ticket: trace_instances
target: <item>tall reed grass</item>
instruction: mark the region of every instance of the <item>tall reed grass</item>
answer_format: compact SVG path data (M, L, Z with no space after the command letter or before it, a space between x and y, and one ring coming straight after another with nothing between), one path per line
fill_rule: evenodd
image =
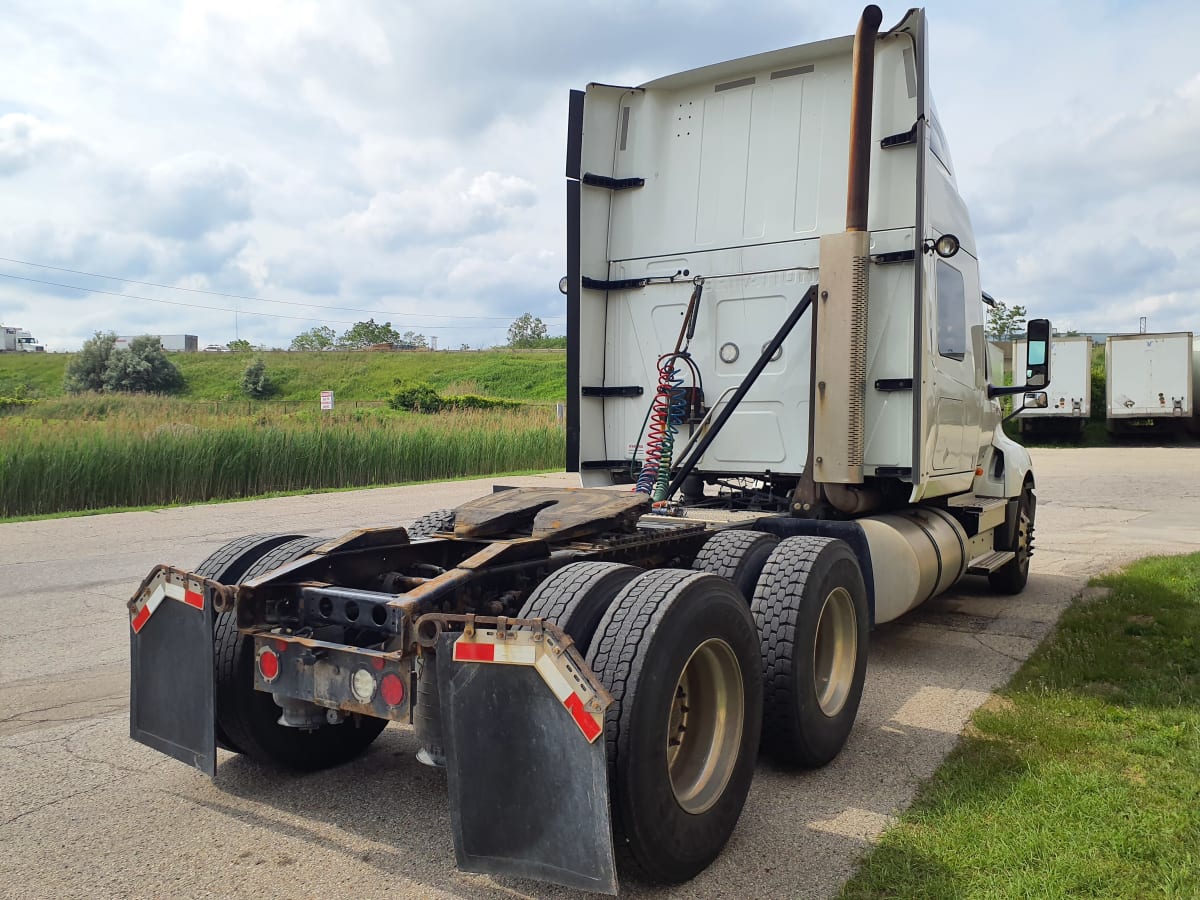
M430 416L400 413L382 409L351 410L340 414L262 412L237 418L204 414L192 415L186 404L154 398L104 398L91 405L77 398L40 403L37 407L0 417L0 516L6 517L125 506L155 505L248 497L274 492L386 484L559 467L564 463L566 439L552 409L451 412Z

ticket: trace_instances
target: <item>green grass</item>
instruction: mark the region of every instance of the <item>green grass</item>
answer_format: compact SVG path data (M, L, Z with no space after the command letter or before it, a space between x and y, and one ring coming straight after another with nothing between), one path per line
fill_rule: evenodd
M426 416L383 408L288 412L265 406L239 417L175 399L150 397L90 396L47 400L18 413L0 414L0 517L34 516L72 511L166 505L356 486L370 486L563 467L566 436L551 407L525 407L520 410L447 412Z
M279 390L274 399L316 402L321 390L333 390L337 400L386 400L396 389L396 381L426 381L443 394L474 393L496 397L537 402L555 402L565 399L565 351L494 351L457 352L320 352L298 353L276 351L261 353L173 353L168 356L180 370L187 384L182 397L200 400L242 399L240 384L244 369L257 354L264 358L268 375ZM62 394L63 373L70 354L0 354L0 396L56 397Z
M1106 599L1074 603L1054 632L999 695L977 712L964 737L898 824L887 832L840 894L844 898L1200 897L1200 554L1183 557L1147 559L1098 582L1110 589Z

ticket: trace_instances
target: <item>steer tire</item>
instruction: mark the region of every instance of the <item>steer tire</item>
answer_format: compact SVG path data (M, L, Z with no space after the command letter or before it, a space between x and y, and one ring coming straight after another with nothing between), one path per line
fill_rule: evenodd
M745 601L729 581L713 574L657 568L632 579L615 599L599 626L588 653L588 663L615 700L604 720L615 851L623 871L651 882L678 883L696 876L721 852L735 828L751 785L761 728L761 680L757 632Z
M438 509L425 514L415 519L411 525L405 528L410 539L424 539L440 532L451 532L454 528L456 517L456 509Z
M779 537L769 533L735 529L720 531L707 540L693 562L692 570L710 572L727 578L737 586L748 602L753 595L754 589L769 556L779 542Z
M988 575L989 585L994 592L1012 595L1022 593L1027 583L1033 545L1036 502L1031 487L1026 485L1023 489L1018 501L1018 512L1015 557L996 571Z
M644 570L634 566L608 562L580 562L567 565L553 573L534 590L526 601L518 616L523 619L542 618L555 623L569 635L581 654L586 654L599 623L615 598L625 586Z
M838 754L848 739L856 716L865 679L868 648L869 610L865 586L858 560L846 542L826 537L802 536L782 540L769 557L750 604L761 638L761 661L764 679L763 750L782 763L812 768L827 764Z
M294 534L251 534L227 543L209 556L193 570L194 574L228 585L237 584L247 569L259 558L279 545L302 536ZM235 753L241 751L227 736L218 722L215 728L217 746ZM214 616L214 631L215 659L220 653L217 632L220 615ZM207 609L212 610L211 597L206 604Z
M352 714L339 725L326 724L312 730L298 729L278 724L281 710L269 693L256 690L254 686L255 649L253 639L237 632L236 613L218 614L215 633L217 725L241 753L263 764L293 770L312 771L339 765L361 754L386 727L387 720ZM238 580L246 582L306 555L314 548L326 542L326 538L298 537L276 547L253 562Z

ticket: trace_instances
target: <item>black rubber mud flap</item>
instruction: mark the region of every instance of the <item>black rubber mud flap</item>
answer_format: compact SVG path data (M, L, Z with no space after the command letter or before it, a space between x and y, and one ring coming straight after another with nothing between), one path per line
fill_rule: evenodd
M586 891L617 894L617 882L612 843L604 736L590 742L534 666L453 661L453 645L460 635L447 633L439 641L437 662L453 832L458 867L464 871L534 879Z
M186 599L176 599L170 595L159 597L157 603L147 603L145 595L140 606L131 611L131 667L130 738L214 776L216 760L215 735L213 632L211 599L188 589ZM165 586L150 584L149 596L156 589L165 591ZM182 588L171 593L185 594Z

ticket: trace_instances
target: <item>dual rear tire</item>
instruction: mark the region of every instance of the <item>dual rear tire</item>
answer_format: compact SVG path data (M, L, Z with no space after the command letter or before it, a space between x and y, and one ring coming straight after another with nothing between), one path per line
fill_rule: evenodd
M728 529L711 536L697 556L692 567L730 578L748 600L759 635L764 694L762 750L781 763L814 768L829 763L844 746L856 717L865 678L870 613L865 585L857 558L846 542L829 537L797 536L781 540L768 533Z
M690 879L707 867L728 842L747 798L760 745L776 759L792 765L819 766L831 760L844 745L856 715L865 674L869 611L862 576L853 552L842 540L802 537L783 540L760 532L728 531L715 534L696 559L694 571L663 569L648 571L611 563L578 563L562 568L536 588L519 615L546 618L559 624L586 654L587 662L615 700L606 717L605 737L615 846L622 869L646 881L674 883Z
M339 724L325 724L313 729L298 729L278 724L282 711L270 694L254 689L254 641L238 632L234 612L216 614L214 620L214 661L216 730L218 745L269 766L302 771L313 771L339 765L360 755L387 726L386 720L352 714ZM249 580L308 554L326 540L291 534L250 535L225 545L204 561L195 572L227 585Z

